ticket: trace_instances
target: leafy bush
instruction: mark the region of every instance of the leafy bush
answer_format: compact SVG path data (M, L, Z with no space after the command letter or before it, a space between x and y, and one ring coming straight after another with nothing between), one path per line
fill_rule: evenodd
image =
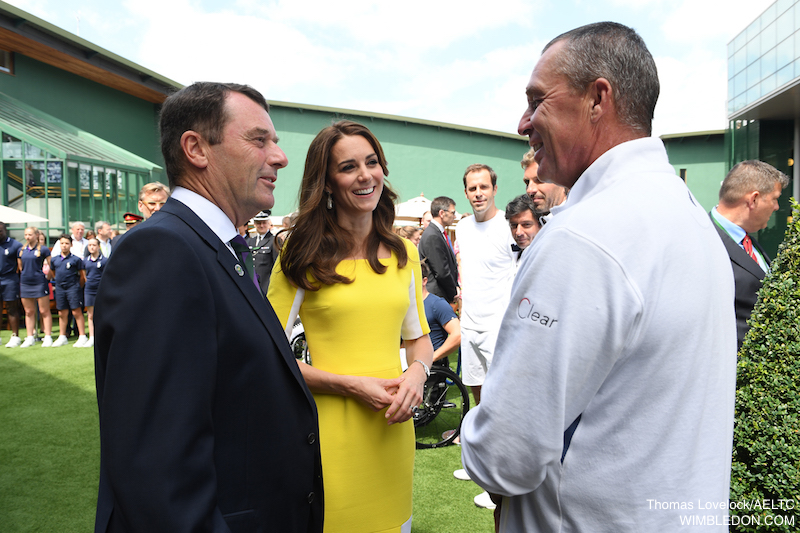
M798 424L800 401L798 382L800 378L800 204L792 198L793 216L770 272L765 279L750 321L751 328L739 353L737 381L731 493L731 531L746 532L762 532L797 531L800 526L800 428ZM751 505L751 509L736 509L746 505Z

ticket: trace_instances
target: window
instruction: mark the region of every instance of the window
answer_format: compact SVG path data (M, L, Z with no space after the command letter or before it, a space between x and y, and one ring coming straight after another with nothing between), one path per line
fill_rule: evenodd
M0 50L0 72L2 72L10 74L14 74L14 65L13 58L14 60L13 52L6 51L4 50Z

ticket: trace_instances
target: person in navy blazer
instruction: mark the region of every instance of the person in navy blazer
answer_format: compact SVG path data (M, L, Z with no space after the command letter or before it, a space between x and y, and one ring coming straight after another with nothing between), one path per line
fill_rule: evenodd
M240 263L228 241L237 235L235 228L261 210L272 207L277 170L287 165L262 95L248 86L199 82L177 92L164 102L160 120L162 149L173 194L160 211L128 233L107 265L97 294L95 361L101 444L100 480L95 532L322 532L323 496L316 406L300 373L278 319Z
M420 260L426 259L431 274L428 281L428 288L429 292L445 299L448 303L452 303L458 292L458 268L454 252L445 238L443 231L448 226L453 223L455 216L455 202L450 198L442 196L434 199L431 204L432 221L422 233L419 245Z
M719 194L719 203L711 212L711 217L731 260L735 283L735 305L738 347L741 348L745 336L749 328L747 321L750 317L763 279L769 270L770 259L759 243L747 235L765 228L773 212L778 209L778 199L789 181L787 176L769 164L756 160L748 160L735 165L723 180Z

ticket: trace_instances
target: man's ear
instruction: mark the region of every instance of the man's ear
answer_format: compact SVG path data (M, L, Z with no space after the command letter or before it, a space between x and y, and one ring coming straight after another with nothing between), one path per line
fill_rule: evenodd
M759 191L755 190L745 195L745 199L746 197L748 207L751 209L755 208L756 202L760 199L760 195Z
M597 123L602 116L610 113L614 105L613 99L614 97L613 89L609 81L604 78L598 78L589 86L588 93L589 103L591 106L590 115L592 122Z
M198 168L205 168L209 165L208 157L208 153L209 146L200 134L192 130L188 130L182 134L180 141L181 147L188 162L192 165Z

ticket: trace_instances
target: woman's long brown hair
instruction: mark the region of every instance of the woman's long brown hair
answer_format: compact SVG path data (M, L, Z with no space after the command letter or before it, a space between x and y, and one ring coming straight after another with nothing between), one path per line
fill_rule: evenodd
M327 209L327 196L325 192L332 149L342 137L359 135L365 138L374 149L385 177L389 172L381 145L368 128L355 122L343 120L323 129L312 142L308 151L300 191L298 216L280 253L281 268L285 275L294 285L309 290L318 290L320 284L350 283L354 280L335 272L336 266L354 252L356 243L350 234L338 224L335 204L332 210ZM383 243L396 254L400 269L406 265L408 256L403 240L391 231L395 215L394 203L398 196L384 180L384 187L377 206L372 215L373 227L367 241L367 259L372 269L382 275L388 268L378 260L379 245Z

